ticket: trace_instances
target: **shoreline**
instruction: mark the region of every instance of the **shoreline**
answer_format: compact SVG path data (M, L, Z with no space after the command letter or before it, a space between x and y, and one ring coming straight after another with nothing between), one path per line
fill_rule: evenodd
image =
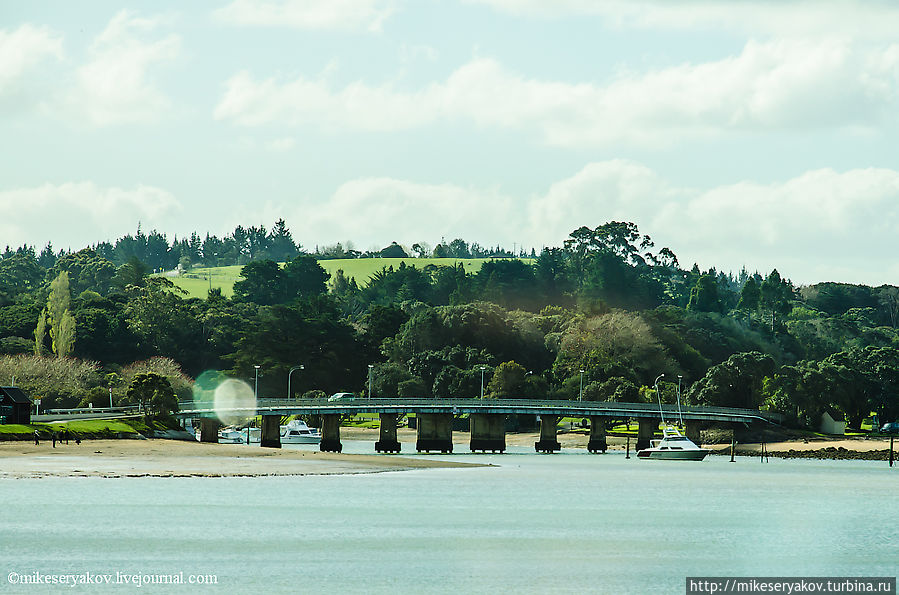
M463 468L488 466L482 464L439 460L413 459L390 455L344 454L278 449L252 449L241 445L213 444L162 439L124 440L85 440L78 446L72 440L68 445L60 443L54 449L48 441L37 445L27 442L0 442L0 479L35 479L53 477L248 477L363 474L433 468Z
M787 458L809 458L843 460L878 460L887 461L889 457L890 438L845 437L798 439L765 443L765 449L770 457ZM563 450L571 448L586 450L589 434L559 431L557 438ZM341 427L341 438L351 440L378 440L378 429ZM532 447L539 439L539 432L506 433L506 445ZM757 456L761 454L762 442L742 443L737 442L735 456ZM627 437L607 436L608 451L626 451ZM730 455L730 443L707 444L702 446L711 450L712 455ZM416 438L415 430L400 427L397 431L397 438L403 443L414 442ZM467 450L470 438L468 432L453 432L453 443ZM894 456L899 461L899 440L896 440ZM635 454L635 438L630 438L630 452Z
M88 439L77 445L72 441L67 445L59 441L54 449L48 440L36 445L29 441L0 441L0 479L35 479L51 477L245 477L356 474L404 471L419 469L478 467L484 464L423 457L409 458L402 455L325 453L305 450L248 448L244 445L212 444L166 439ZM862 460L885 461L889 459L889 438L823 438L765 443L764 447L769 457L791 459ZM341 439L346 440L376 441L379 433L378 429L341 427ZM570 432L557 434L563 449L586 449L588 435ZM506 446L532 447L539 438L539 433L511 433L506 435ZM737 443L734 455L742 457L762 456L762 443ZM456 454L467 454L470 435L466 432L453 432L453 443L459 446ZM609 452L623 452L626 447L627 438L608 436L607 440ZM417 432L400 427L397 438L413 449ZM730 444L706 444L713 456L730 456ZM633 439L630 452L635 452Z

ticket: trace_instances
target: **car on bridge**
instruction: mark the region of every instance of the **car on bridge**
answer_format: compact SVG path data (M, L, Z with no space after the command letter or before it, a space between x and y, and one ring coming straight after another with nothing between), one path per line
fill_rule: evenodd
M892 434L899 434L899 422L893 422L891 423L884 424L880 430L881 433Z
M329 402L346 400L350 400L354 399L354 393L341 392L343 393L336 393L330 396L328 399Z

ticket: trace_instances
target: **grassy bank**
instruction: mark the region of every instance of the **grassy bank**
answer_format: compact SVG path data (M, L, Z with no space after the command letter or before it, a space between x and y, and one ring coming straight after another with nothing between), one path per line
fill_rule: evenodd
M163 423L156 421L145 422L143 419L130 419L98 420L79 420L66 422L36 423L26 425L20 424L12 424L0 425L0 441L21 440L34 440L34 431L38 432L41 440L51 440L53 433L60 433L67 430L73 438L78 437L85 439L139 438L143 435L148 435L155 430L164 430L168 427Z
M338 259L317 261L332 277L339 270L343 270L346 277L355 279L358 286L366 286L372 275L384 268L390 267L397 268L403 263L420 269L430 265L441 266L455 266L461 263L467 273L473 274L478 272L483 264L492 259L410 258L365 258L361 259ZM180 288L188 292L189 296L205 299L210 288L219 288L227 298L233 296L233 284L240 279L241 266L224 266L226 267L195 268L179 277L172 277L171 281ZM534 262L530 259L522 259L528 263Z

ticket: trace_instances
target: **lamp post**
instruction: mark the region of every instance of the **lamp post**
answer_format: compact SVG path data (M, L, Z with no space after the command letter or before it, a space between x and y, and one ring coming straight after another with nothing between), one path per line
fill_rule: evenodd
M304 365L293 366L289 371L288 378L288 384L287 399L290 400L292 395L291 390L291 376L294 371L299 370L304 370Z
M480 366L481 376L481 384L480 399L483 400L484 396L484 376L486 367L484 366Z
M112 386L109 386L109 397L110 409L113 408L113 401L112 390Z
M580 385L579 396L578 400L580 401L582 400L583 390L583 375L585 370L584 369L580 369Z
M373 364L368 364L368 398L371 399L371 395L372 391L371 387L372 379Z
M660 414L663 426L665 425L664 414L662 408L661 400L658 385L659 380L664 377L664 373L661 373L654 381L654 387L657 394L657 398L659 403L660 409Z
M254 393L254 397L258 402L258 380L260 365L254 365L255 371L255 380Z

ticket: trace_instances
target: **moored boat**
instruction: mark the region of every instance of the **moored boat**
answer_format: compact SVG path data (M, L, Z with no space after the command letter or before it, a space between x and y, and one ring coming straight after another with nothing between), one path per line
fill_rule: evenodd
M689 460L702 461L711 450L701 448L685 436L680 433L676 427L668 426L663 429L663 437L659 440L651 440L651 446L637 452L637 457L641 459L672 460Z
M319 430L315 428L310 428L303 420L297 419L293 419L285 426L281 426L281 431L280 440L282 444L316 444L321 442L321 434Z

